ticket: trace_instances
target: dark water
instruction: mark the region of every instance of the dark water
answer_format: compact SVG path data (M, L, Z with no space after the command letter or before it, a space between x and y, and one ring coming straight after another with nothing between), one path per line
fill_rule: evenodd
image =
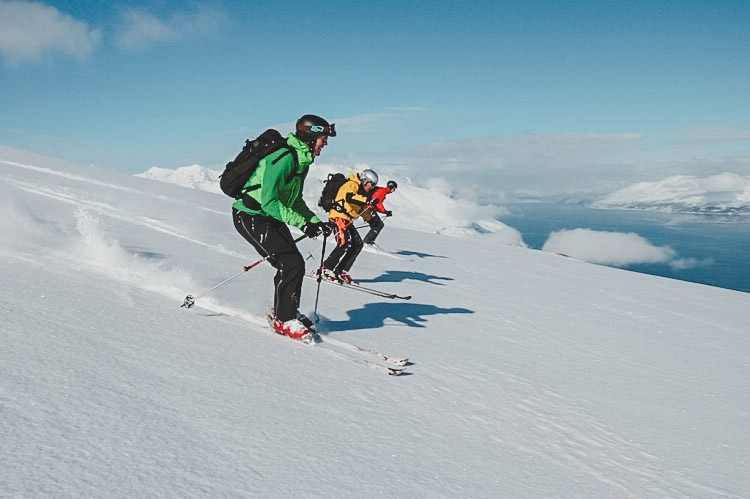
M674 214L642 211L596 210L577 205L555 204L518 204L505 206L512 212L500 218L502 222L520 231L526 244L532 248L541 249L551 233L564 229L584 228L601 231L636 233L655 246L669 246L677 253L675 258L695 260L695 265L685 269L674 268L667 263L631 265L623 268L639 272L742 291L750 293L750 218L727 215Z

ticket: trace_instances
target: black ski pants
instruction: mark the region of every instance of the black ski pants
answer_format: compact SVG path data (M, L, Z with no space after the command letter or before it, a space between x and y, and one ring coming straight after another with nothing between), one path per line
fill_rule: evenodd
M353 222L349 223L343 231L343 235L344 239L343 244L338 244L329 255L324 262L324 267L332 271L336 274L342 271L349 271L363 247L363 242Z
M373 212L370 219L368 223L370 228L369 232L365 236L363 240L364 244L373 244L380 232L384 227L384 222L379 218L378 214Z
M261 256L269 256L268 261L277 271L274 278L275 293L274 300L274 309L277 320L286 321L296 318L300 302L302 283L304 278L305 264L304 260L287 225L281 221L271 218L259 216L255 216L233 209L233 219L236 230L252 245Z

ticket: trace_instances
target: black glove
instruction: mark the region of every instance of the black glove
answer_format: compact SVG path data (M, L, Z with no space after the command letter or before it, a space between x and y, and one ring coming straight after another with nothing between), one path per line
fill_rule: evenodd
M322 234L327 237L332 233L332 228L325 222L320 221L316 223L308 222L304 225L303 224L302 230L306 236L310 238L314 238Z
M314 238L320 235L323 229L321 228L322 222L314 223L308 222L303 225L302 230L306 236L310 238Z
M386 218L387 217L391 217L392 216L392 212L391 210L387 210L385 213Z

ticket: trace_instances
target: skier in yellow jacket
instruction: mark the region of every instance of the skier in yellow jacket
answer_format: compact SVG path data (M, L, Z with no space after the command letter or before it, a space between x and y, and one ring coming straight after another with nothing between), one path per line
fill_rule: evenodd
M369 200L369 194L374 188L378 181L378 174L368 168L357 174L350 174L347 181L340 187L335 199L335 207L329 211L328 215L330 224L335 225L334 231L337 245L325 260L321 271L323 278L330 280L351 283L353 280L349 272L363 246L362 240L353 222L360 216L366 221L370 220L371 210L368 204Z

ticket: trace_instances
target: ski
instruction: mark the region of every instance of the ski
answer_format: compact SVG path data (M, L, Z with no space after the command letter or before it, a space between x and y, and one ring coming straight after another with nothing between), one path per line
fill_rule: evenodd
M269 326L274 333L305 345L315 346L322 350L327 352L332 355L363 366L373 369L390 376L400 376L405 370L405 365L383 365L367 359L351 356L339 351L333 349L329 346L325 346L322 339L317 331L312 331L306 335L299 339L294 339L277 332L273 328L273 316L270 314L266 314L266 319L268 320ZM329 345L337 344L342 346L347 344L345 342L331 341ZM359 350L359 347L348 345L351 347ZM360 350L365 351L365 349Z
M397 357L385 354L372 349L363 347L338 340L330 338L326 338L326 342L345 348L352 351L371 356L388 363L396 366L403 367L409 363L409 359L405 357Z
M373 355L386 362L393 364L397 366L405 366L409 364L409 359L405 357L393 357L376 351L371 349L361 347L355 345L358 351L372 355Z
M330 284L371 294L385 298L392 299L409 300L413 297L409 295L404 296L386 292L358 285L358 284L335 281L331 281L327 279L321 278L321 281ZM305 273L305 277L318 281L318 275Z
M366 359L349 356L338 351L323 347L322 345L315 345L319 348L333 355L338 357L375 370L390 376L399 376L405 371L405 367L384 365Z

